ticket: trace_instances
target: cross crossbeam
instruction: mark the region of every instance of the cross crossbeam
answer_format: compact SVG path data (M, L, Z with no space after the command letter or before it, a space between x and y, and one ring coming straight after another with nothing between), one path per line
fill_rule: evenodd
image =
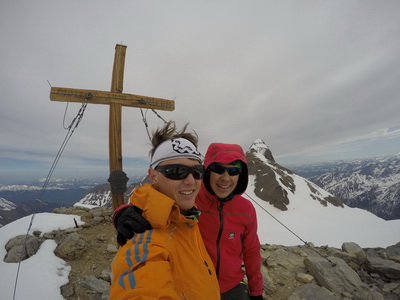
M81 103L86 102L94 104L103 104L107 105L112 104L118 104L124 106L155 109L170 111L174 111L174 101L157 98L138 95L122 93L93 90L76 89L59 87L51 87L50 99L53 101L68 102L79 102Z

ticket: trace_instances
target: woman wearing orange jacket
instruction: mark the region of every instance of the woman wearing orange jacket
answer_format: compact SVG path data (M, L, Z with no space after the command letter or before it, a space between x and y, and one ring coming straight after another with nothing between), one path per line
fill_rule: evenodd
M176 132L174 122L169 122L165 127L155 133L152 140L153 146L152 157L149 171L149 177L152 182L136 189L130 198L131 203L143 211L143 215L152 225L152 229L136 235L118 250L112 266L112 272L113 276L110 293L110 299L174 299L207 300L220 299L220 291L213 264L208 254L201 237L197 221L198 211L194 206L194 201L199 191L204 170L201 160L201 156L197 149L197 136L185 133L186 125L180 133Z

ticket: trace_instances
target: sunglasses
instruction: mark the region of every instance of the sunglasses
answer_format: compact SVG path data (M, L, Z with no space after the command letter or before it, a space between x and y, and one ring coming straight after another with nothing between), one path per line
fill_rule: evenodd
M219 164L211 164L209 167L209 169L213 172L218 174L222 174L225 173L226 170L230 176L234 176L238 175L242 172L242 168L232 167L225 167Z
M173 180L182 180L186 178L191 174L193 175L194 179L198 180L202 178L204 173L204 167L203 165L189 166L178 164L169 164L171 165L166 165L158 166L154 169L160 172L167 178Z

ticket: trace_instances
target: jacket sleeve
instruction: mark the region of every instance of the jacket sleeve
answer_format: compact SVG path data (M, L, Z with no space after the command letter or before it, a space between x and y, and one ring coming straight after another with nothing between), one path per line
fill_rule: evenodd
M263 294L263 278L261 272L261 256L260 251L261 249L259 239L257 233L257 216L253 205L249 201L250 216L247 228L246 228L243 239L243 258L245 269L246 275L248 279L248 283L249 291L251 296L257 296Z
M110 299L139 299L143 300L160 299L181 299L174 289L173 279L171 275L170 267L169 254L165 247L160 244L152 241L153 229L140 234L138 234L124 246L119 249L112 266L113 278L110 293Z

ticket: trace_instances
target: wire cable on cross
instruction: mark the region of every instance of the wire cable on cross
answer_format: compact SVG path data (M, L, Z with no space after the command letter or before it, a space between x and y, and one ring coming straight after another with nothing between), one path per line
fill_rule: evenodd
M318 252L317 250L310 246L308 242L307 242L289 228L274 216L269 212L262 206L249 195L246 192L245 194L246 196L265 212L268 214L276 221L291 233L295 236L301 241L310 249L320 256L328 261L334 267L337 265L327 257Z
M18 265L15 281L13 295L13 300L15 299L17 288L19 273L20 273L21 263L24 257L27 252L27 240L38 208L38 204L42 201L42 198L49 184L52 175L67 144L83 117L87 104L88 103L83 103L76 116L68 127L65 127L65 118L68 107L68 102L66 108L64 115L63 124L64 129L68 131L62 143L54 160L47 176L39 193L38 199L33 213L31 217L30 221L25 237L23 241L23 246L20 259Z
M147 113L148 109L147 108L145 113L143 113L143 108L140 108L141 113L142 117L142 120L145 126L146 131L150 141L151 141L151 136L148 129L147 117ZM164 123L164 124L168 122L158 114L155 110L155 109L150 108L157 117L161 119ZM140 101L141 104L144 104L148 105L148 104L145 99L142 98Z

